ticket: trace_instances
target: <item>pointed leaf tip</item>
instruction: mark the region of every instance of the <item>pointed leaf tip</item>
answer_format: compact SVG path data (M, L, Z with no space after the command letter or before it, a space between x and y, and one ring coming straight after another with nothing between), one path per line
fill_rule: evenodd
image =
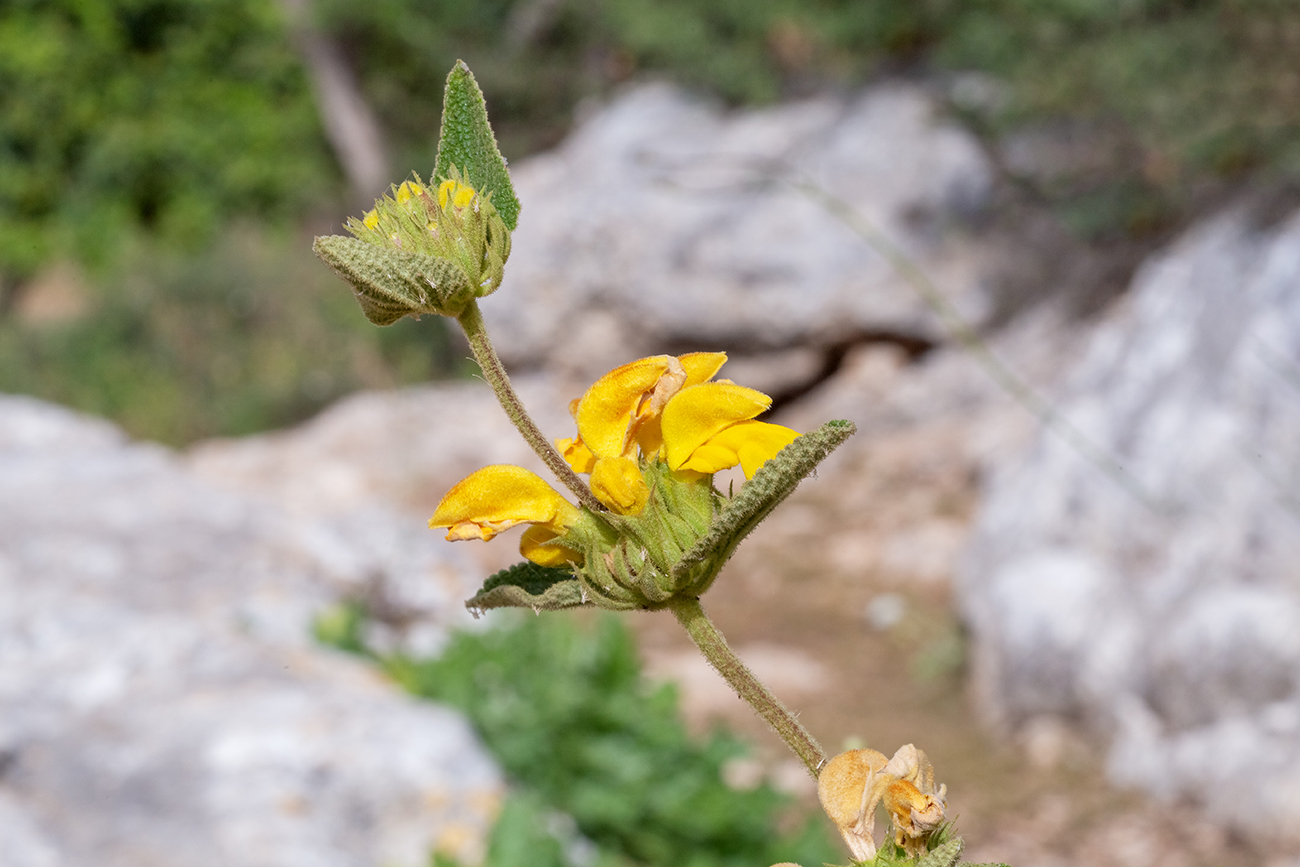
M514 192L505 161L500 152L488 119L484 97L472 73L463 60L458 60L447 78L439 143L434 174L435 180L449 178L453 165L476 190L492 193L492 203L508 229L513 231L516 227L520 204Z

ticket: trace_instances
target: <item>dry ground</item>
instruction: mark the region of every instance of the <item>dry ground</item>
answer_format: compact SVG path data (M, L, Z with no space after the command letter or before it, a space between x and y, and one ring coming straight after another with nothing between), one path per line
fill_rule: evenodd
M731 642L829 750L868 745L888 754L910 741L929 752L974 861L1005 861L1017 867L1158 867L1285 864L1208 822L1193 805L1156 803L1106 786L1099 746L1049 719L1029 727L1029 731L999 739L982 725L966 693L962 654L964 641L951 599L952 571L976 507L977 477L962 440L971 432L958 418L872 435L832 472L805 484L741 549L704 602ZM758 761L733 769L739 786L764 774L815 802L815 787L783 746L704 664L674 620L663 614L631 617L652 673L679 681L688 718L698 729L720 720L758 743Z

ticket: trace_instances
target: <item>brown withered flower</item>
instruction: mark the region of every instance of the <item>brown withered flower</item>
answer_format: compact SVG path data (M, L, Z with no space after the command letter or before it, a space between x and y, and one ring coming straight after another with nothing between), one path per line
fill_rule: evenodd
M924 753L911 744L901 746L891 759L872 749L850 750L835 757L822 768L818 780L819 798L824 809L839 829L856 861L870 861L877 855L874 831L876 806L883 803L892 820L896 843L912 856L924 853L926 840L945 820L946 785L935 786L933 767Z

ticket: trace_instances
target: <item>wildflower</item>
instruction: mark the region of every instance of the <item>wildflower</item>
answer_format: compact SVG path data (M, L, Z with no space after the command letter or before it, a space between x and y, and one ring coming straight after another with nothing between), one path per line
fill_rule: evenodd
M520 523L532 524L521 543L521 553L528 559L545 566L554 566L581 558L575 551L547 543L561 536L578 518L580 510L534 473L514 465L492 465L478 470L454 486L443 498L429 522L430 527L448 529L447 540L452 541L471 539L489 540L501 532Z
M748 478L799 436L793 429L754 420L772 403L766 394L713 378L726 360L725 353L695 353L679 356L653 356L628 363L603 376L570 405L578 436L555 441L558 450L573 471L589 475L590 490L607 511L576 507L533 473L515 466L485 467L453 487L438 506L429 526L448 528L448 540L487 539L516 524L530 524L521 541L520 554L537 565L566 568L595 603L615 608L660 607L677 593L701 593L707 588L734 546L719 542L718 551L682 560L711 529L730 501L713 488L712 473L739 464ZM748 506L754 515L772 507L807 470L772 485L761 501ZM734 516L725 522L737 542L753 523ZM448 200L454 205L455 190L448 190Z
M739 464L750 479L759 466L799 436L790 428L752 420L771 406L770 398L758 391L726 382L710 381L726 360L726 353L693 353L677 357L661 355L641 359L619 367L602 377L571 407L578 430L578 437L559 440L555 444L576 472L591 474L591 487L598 498L618 514L637 515L649 499L649 490L635 455L639 449L643 459L663 459L672 470L708 475Z
M882 753L870 749L850 750L829 761L818 776L819 798L825 811L839 829L856 861L869 861L876 856L874 826L876 807L883 803L892 820L896 843L912 856L924 852L928 838L944 822L946 786L935 787L933 768L924 752L907 743L888 760Z

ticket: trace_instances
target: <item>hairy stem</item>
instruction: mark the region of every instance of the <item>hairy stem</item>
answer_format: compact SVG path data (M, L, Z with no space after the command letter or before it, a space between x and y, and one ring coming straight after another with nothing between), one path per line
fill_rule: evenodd
M457 320L464 332L485 378L493 389L505 413L535 452L562 483L574 493L583 506L594 512L604 512L605 508L596 498L587 485L576 474L536 425L511 385L505 369L492 345L476 301L471 300Z
M822 748L791 711L782 704L741 661L727 643L723 635L706 615L698 599L689 597L675 597L667 605L709 662L727 682L769 725L785 742L800 759L815 779L827 758Z

